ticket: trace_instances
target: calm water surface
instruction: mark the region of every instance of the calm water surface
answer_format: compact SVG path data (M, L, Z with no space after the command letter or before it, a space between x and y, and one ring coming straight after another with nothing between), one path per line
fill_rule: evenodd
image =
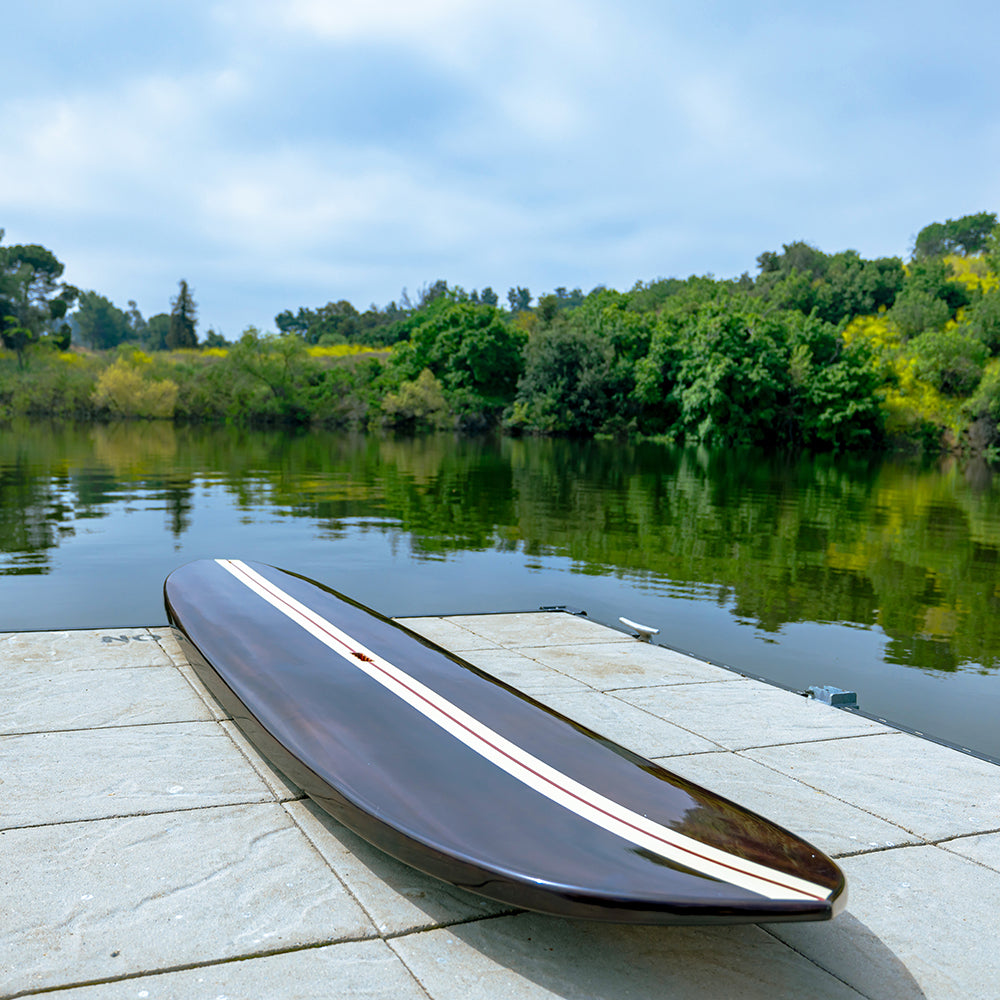
M660 628L664 643L797 689L826 683L857 691L861 710L1000 759L1000 479L982 464L934 464L837 457L799 458L607 443L438 436L422 439L179 428L155 423L102 427L8 425L0 429L0 631L163 624L162 581L173 568L194 558L232 556L272 563L319 580L389 615L448 614L568 605L610 624L624 615Z

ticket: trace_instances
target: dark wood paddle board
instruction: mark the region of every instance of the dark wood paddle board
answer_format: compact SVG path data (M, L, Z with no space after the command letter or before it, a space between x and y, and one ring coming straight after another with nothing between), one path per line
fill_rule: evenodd
M356 602L305 578L261 564L224 559L196 561L173 572L165 581L165 607L202 679L254 745L332 816L386 852L429 874L492 899L551 914L632 923L715 923L830 919L846 903L845 878L831 859L799 837L623 748Z

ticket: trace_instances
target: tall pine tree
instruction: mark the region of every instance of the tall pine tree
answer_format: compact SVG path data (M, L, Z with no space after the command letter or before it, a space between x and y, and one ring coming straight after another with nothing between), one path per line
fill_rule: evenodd
M182 279L179 283L179 291L177 297L172 300L169 329L166 338L167 349L190 348L197 346L197 339L195 330L197 321L196 314L196 305L192 297L186 281Z

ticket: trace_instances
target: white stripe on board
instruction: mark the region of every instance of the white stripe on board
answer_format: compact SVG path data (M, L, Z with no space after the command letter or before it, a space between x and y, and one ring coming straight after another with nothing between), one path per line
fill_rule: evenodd
M350 663L484 758L554 802L623 839L681 865L776 900L827 899L830 893L825 887L714 848L654 822L578 782L525 751L365 646L261 575L240 560L217 559L217 563L255 593Z

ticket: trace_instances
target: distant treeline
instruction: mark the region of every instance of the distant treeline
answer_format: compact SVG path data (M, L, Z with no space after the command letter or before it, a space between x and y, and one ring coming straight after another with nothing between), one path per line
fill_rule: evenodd
M196 306L183 280L169 312L144 319L133 301L125 312L94 291L82 292L60 281L63 265L43 246L0 246L0 334L8 354L0 362L0 415L45 414L83 418L162 417L194 421L480 429L500 426L510 433L652 435L717 444L768 444L860 449L904 441L930 448L945 446L998 454L1000 412L1000 230L995 212L926 225L916 237L911 258L865 259L852 249L830 255L802 241L759 255L756 274L721 280L708 276L638 282L628 291L559 289L535 299L526 287L510 288L504 304L491 288L469 291L442 280L385 307L359 311L346 300L279 313L274 334L250 328L232 345L212 329L198 344Z

